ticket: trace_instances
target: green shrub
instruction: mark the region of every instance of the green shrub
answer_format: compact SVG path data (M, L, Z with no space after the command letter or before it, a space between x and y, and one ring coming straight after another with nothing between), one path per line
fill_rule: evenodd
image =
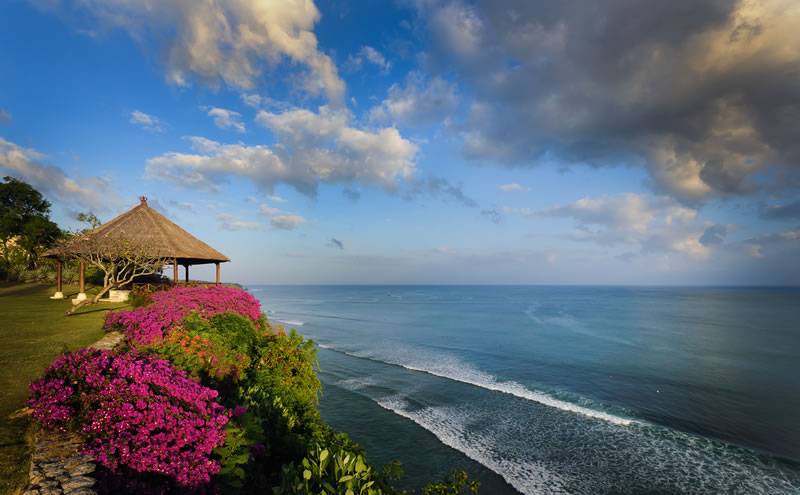
M384 491L379 486L379 477L374 470L364 459L362 455L344 450L329 450L316 445L299 464L292 463L283 467L280 486L273 489L274 495L315 495L319 494L338 495L383 495Z
M476 494L479 492L480 482L476 481L470 481L466 472L459 470L454 470L448 475L446 479L440 482L431 483L422 488L422 495L449 495Z
M250 319L233 313L222 313L206 319L194 312L188 316L162 340L143 348L168 360L177 367L185 371L205 384L217 388L232 406L238 404L238 392L229 390L235 383L246 378L246 372L251 365L253 358L259 355L259 345L265 338Z

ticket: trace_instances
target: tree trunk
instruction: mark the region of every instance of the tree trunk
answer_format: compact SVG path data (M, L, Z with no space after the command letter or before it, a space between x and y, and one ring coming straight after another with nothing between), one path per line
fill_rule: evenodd
M73 306L71 309L66 312L66 316L70 316L74 314L79 308L89 305L97 304L102 297L110 290L113 288L113 284L106 284L103 288L98 294L91 298L86 299Z

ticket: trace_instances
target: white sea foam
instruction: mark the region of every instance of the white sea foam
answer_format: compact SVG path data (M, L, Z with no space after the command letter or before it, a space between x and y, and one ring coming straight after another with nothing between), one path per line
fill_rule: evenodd
M444 444L460 452L498 474L516 489L525 494L552 493L566 493L564 480L538 463L516 456L508 456L493 437L469 429L470 413L451 407L429 407L410 411L403 397L396 396L381 399L376 401L380 406L412 421L432 433Z
M285 319L276 319L277 322L294 327L299 327L304 325L304 321Z
M377 380L373 377L368 376L366 377L356 377L347 379L343 379L337 382L336 385L347 390L354 391L358 391L368 387L373 386L377 384Z
M403 367L413 371L417 371L490 390L511 395L551 407L622 426L627 426L640 423L639 421L586 407L553 397L543 392L532 390L517 382L498 380L495 376L479 370L455 357L414 348L406 348L397 345L388 356L383 353L369 352L350 352L340 351L355 357L369 359ZM332 347L327 348L338 350Z

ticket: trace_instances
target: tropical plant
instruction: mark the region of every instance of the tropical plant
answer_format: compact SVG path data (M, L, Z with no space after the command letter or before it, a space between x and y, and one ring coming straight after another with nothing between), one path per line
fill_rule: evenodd
M45 428L76 428L86 437L84 452L112 471L122 468L135 472L163 474L182 486L197 486L208 482L221 468L211 452L225 441L225 430L230 415L217 401L217 391L198 384L166 361L145 356L134 351L118 352L84 349L73 353L65 353L48 368L44 376L30 385L31 398L29 402L33 415Z
M316 444L300 463L291 463L283 467L280 486L273 489L274 495L315 495L319 494L334 495L383 495L384 491L378 486L379 478L374 470L365 460L363 456L343 449L331 451Z
M0 184L0 277L11 279L23 279L26 272L37 268L40 254L62 236L62 232L56 224L49 219L50 203L35 189L25 182L6 176Z
M251 295L240 289L225 287L178 287L167 291L160 291L152 294L152 304L129 311L110 312L106 318L106 328L116 328L124 331L128 339L135 345L146 345L160 340L190 313L196 312L204 319L224 312L233 312L246 317L257 323L264 324L259 302Z

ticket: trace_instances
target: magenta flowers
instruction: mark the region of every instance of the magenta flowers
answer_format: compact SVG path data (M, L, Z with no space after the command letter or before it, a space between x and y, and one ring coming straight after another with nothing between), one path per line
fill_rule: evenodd
M190 313L195 311L205 318L227 312L234 312L256 321L261 318L261 309L258 300L248 293L240 289L224 287L183 287L155 293L152 297L152 304L129 311L110 312L106 318L106 328L120 327L124 330L129 340L135 344L150 344L163 338L174 324L179 322Z
M117 353L109 351L84 349L73 353L67 353L58 358L47 370L44 377L32 384L29 404L33 410L33 416L48 428L74 426L86 436L84 451L105 466L113 470L123 466L134 471L164 474L184 486L197 486L207 482L219 471L220 465L211 455L214 448L224 443L229 414L216 400L218 393L189 379L184 372L176 370L166 361L143 356L135 352Z

